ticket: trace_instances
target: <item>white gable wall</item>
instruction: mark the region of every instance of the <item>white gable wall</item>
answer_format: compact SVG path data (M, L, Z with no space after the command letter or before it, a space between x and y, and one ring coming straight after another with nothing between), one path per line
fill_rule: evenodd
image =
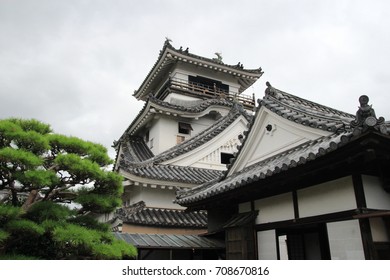
M220 153L223 152L232 154L237 151L236 147L239 143L238 137L247 127L247 121L244 117L240 116L226 129L218 135L203 145L193 150L172 159L166 161L164 164L170 164L182 166L189 166L203 168L210 168L222 170L226 170L226 165L221 163Z
M282 117L274 113L265 107L261 107L259 111L250 134L233 167L230 169L229 174L239 171L246 167L256 163L268 157L275 155L306 142L309 140L314 140L320 137L330 135L331 133L320 129L316 129L293 122ZM266 130L268 125L272 127L271 131Z

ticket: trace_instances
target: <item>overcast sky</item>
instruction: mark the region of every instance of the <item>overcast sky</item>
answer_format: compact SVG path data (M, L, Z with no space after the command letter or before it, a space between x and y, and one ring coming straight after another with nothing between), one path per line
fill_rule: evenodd
M268 0L210 1L206 0L124 1L116 0L98 1L66 0L0 0L0 119L11 117L34 118L50 124L57 133L75 136L103 144L109 149L111 157L115 155L110 147L113 141L118 139L144 104L131 95L138 88L156 60L166 38L170 38L174 47L189 47L190 52L210 58L215 57L214 52L221 52L225 63L232 64L240 62L248 69L261 67L265 73L246 93L255 93L257 98L263 97L266 80L279 89L316 102L352 113L357 112L359 95L368 95L377 115L390 120L389 104L390 88L390 1L384 0L326 0L320 1L306 0L294 1Z

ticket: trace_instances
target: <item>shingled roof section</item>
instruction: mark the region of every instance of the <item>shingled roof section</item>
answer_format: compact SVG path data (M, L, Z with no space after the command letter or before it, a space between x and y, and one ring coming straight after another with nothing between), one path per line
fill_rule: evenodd
M216 178L220 178L223 174L223 171L201 168L183 166L167 165L158 165L142 166L138 167L135 165L128 165L127 167L122 165L121 168L125 171L136 176L146 178L172 182L177 182L195 184L202 184Z
M207 228L207 211L189 211L174 209L168 209L154 208L146 207L144 202L140 202L136 204L128 207L123 207L116 210L116 216L120 219L125 223L148 226L170 227L189 228Z
M331 108L290 94L277 89L271 86L268 81L264 99L260 101L261 106L264 106L284 118L303 125L332 132L340 131L344 131L350 127L350 122L354 119L354 115Z
M174 112L179 113L183 112L190 113L199 113L205 111L209 108L213 106L221 106L231 108L234 106L234 102L226 99L220 98L209 99L203 100L181 100L173 98L170 103L161 100L153 96L149 96L149 101L152 106L161 108L161 107Z
M126 158L127 161L134 162L141 162L149 159L153 157L154 155L152 152L141 137L133 136L129 136L128 138L127 136L127 141L123 141L122 144L123 158Z
M193 235L165 234L148 234L126 233L121 233L115 232L114 234L116 238L123 240L130 244L131 244L140 249L191 249L189 250L197 249L201 249L205 250L210 249L214 250L219 249L225 249L225 243L219 240L203 236Z

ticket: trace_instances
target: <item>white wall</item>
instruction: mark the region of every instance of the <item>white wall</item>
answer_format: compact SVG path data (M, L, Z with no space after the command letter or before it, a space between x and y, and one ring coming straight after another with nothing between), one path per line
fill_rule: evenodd
M355 209L357 208L353 185L351 177L345 177L339 179L314 186L297 191L299 213L300 217L305 217L324 214L332 213L347 210Z
M179 205L172 202L175 196L175 190L163 189L159 187L154 188L150 187L136 186L131 186L131 192L129 193L130 199L130 205L134 204L141 201L145 202L146 206L150 207L163 208L176 209L180 209L184 208Z
M360 228L358 220L348 220L350 221L345 221L330 223L327 224L328 235L331 255L331 259L336 260L365 260Z
M277 260L277 252L276 239L275 230L270 230L266 231L261 231L257 232L258 255L258 259L261 260Z
M279 221L293 219L294 217L294 209L293 204L292 193L287 193L268 198L257 200L255 202L255 209L259 210L259 214L256 220L256 224L259 224Z
M383 188L380 179L377 177L364 175L363 177L362 175L365 196L366 200L367 208L387 210L390 210L390 193L387 193Z
M372 236L374 242L389 242L390 240L390 239L388 235L388 230L382 218L371 218L369 219Z
M176 137L178 130L178 124L175 120L168 118L160 116L154 123L150 129L149 136L150 142L153 138L153 146L151 149L154 154L158 154L168 149L176 144Z

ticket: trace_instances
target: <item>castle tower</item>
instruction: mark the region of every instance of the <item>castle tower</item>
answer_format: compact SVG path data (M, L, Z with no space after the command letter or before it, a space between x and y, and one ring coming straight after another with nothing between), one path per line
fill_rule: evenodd
M238 136L247 129L247 125L252 118L255 105L254 96L245 95L244 91L263 75L261 68L250 70L244 69L241 63L230 65L224 63L220 54L216 52L217 58L210 59L190 53L188 49L175 48L166 40L156 62L140 86L134 93L134 97L145 102L145 105L113 147L118 151L114 169L125 177L124 185L125 189L123 208L119 209L117 215L123 222L123 232L178 234L193 234L206 232L207 212L185 212L183 207L173 203L177 190L190 189L198 185L220 178L239 144Z

